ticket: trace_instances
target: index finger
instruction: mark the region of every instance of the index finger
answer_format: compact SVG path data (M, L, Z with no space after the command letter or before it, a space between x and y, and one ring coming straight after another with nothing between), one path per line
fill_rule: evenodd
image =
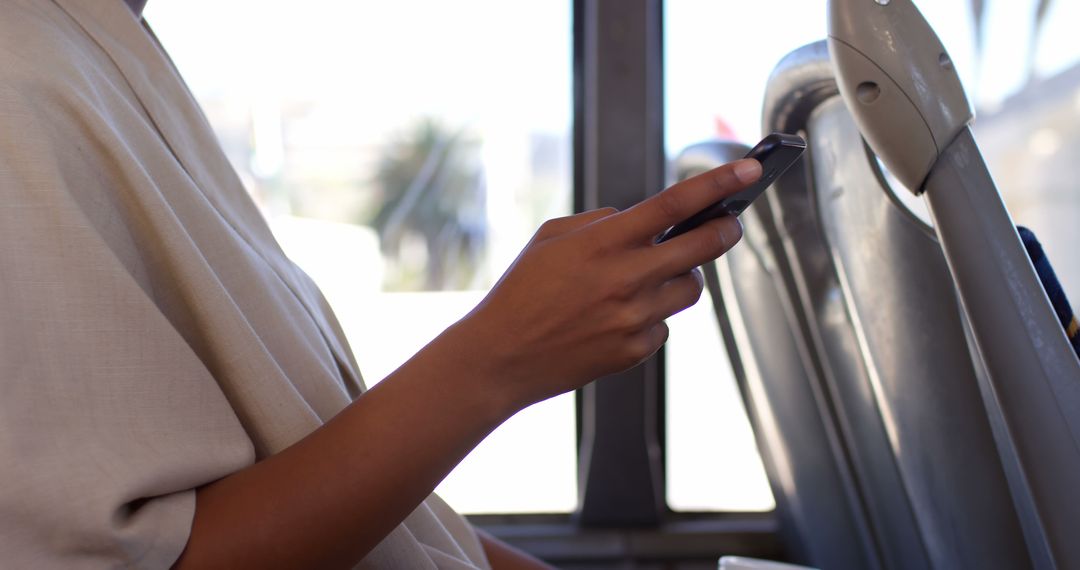
M741 159L679 182L655 195L616 215L629 237L635 241L651 240L658 234L702 210L723 198L742 190L759 179L762 173L762 165L756 159Z

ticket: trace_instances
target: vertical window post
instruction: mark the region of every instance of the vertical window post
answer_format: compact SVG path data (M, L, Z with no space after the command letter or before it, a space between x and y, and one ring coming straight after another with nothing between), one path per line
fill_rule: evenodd
M662 0L574 0L575 125L575 207L579 210L610 206L623 210L662 189L666 178L666 162L663 149ZM659 525L665 512L662 446L662 359L658 356L627 372L604 378L583 389L579 397L580 461L579 465L580 521L583 526L631 527Z

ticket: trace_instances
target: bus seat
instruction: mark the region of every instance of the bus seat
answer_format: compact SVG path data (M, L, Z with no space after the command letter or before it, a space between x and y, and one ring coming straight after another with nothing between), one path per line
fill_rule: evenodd
M970 127L973 115L957 71L937 36L911 0L871 3L858 0L829 0L829 45L839 89L862 137L873 152L915 196L921 196L935 222L934 233L941 248L965 324L965 331L985 408L1032 563L1039 568L1080 568L1080 542L1074 539L1080 523L1080 453L1080 365L976 143ZM900 115L916 119L897 122Z
M813 150L811 186L825 247L829 250L847 312L843 322L818 320L825 345L840 337L858 344L857 368L834 378L840 413L847 414L856 458L893 471L888 478L865 478L868 497L886 494L908 506L911 522L900 522L887 510L877 517L882 525L912 524L916 537L890 529L883 545L922 549L926 568L1022 568L1030 566L1021 530L979 390L978 379L968 349L964 323L947 264L933 230L899 201L878 169L842 99L835 97L820 104L809 117L807 128Z
M775 260L756 218L750 211L741 218L746 228L743 243L716 262L703 268L736 377L776 500L778 518L789 556L799 561L815 561L822 568L878 568L872 552L866 550L867 540L853 539L868 534L865 519L859 508L849 469L823 395L817 392L818 383L809 379L817 374L807 356L807 346L789 325L792 303L774 283ZM711 142L690 146L679 155L675 164L677 177L681 180L744 156L750 148L737 143ZM739 308L738 312L725 310L725 304Z
M850 535L842 538L822 536L813 522L837 515L806 499L807 491L774 479L782 521L804 546L795 561L823 568L1026 568L1039 565L1029 550L1030 537L1017 508L1016 491L995 424L984 402L986 365L968 348L972 332L936 231L906 208L892 191L839 94L825 42L800 49L781 62L770 81L765 104L764 131L802 132L809 143L808 155L743 215L747 242L724 257L710 287L736 350L732 353L746 385L743 389L771 479L810 468L829 474L819 492L845 507ZM829 562L824 556L835 551L857 552L867 560L854 566ZM776 420L780 409L785 417L804 417L803 425ZM786 371L779 365L796 359L802 362ZM806 453L817 454L817 464L801 455ZM821 457L829 458L829 469L821 469ZM805 431L823 435L806 439Z

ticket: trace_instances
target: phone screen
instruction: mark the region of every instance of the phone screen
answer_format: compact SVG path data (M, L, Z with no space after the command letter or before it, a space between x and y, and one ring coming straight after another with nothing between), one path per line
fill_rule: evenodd
M727 215L738 216L778 178L796 162L806 149L806 141L797 135L778 133L773 133L766 137L747 153L744 158L754 158L762 164L762 176L758 181L737 193L722 199L666 231L655 241L658 244L694 229L709 220Z

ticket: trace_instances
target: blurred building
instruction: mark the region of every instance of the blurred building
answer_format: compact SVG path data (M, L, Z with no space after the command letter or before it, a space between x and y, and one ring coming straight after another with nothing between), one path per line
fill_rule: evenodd
M1033 81L1021 91L1008 99L997 109L978 117L975 126L976 136L998 185L1017 223L1031 228L1038 234L1067 293L1075 304L1080 301L1080 258L1073 249L1080 243L1080 225L1076 222L1080 211L1080 64L1054 76Z

